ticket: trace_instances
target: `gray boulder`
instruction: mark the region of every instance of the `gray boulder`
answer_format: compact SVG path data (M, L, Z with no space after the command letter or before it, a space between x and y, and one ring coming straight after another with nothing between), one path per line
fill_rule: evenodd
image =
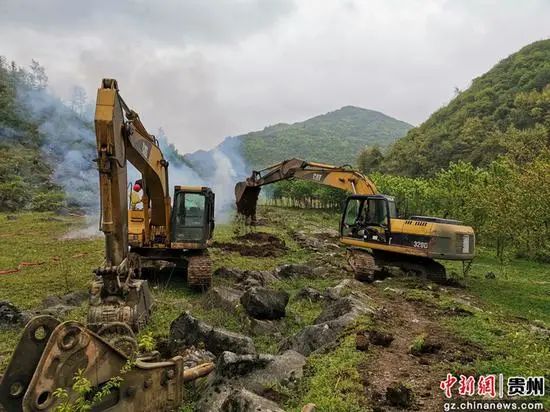
M83 303L88 301L89 297L89 292L87 291L74 291L62 296L61 299L62 299L62 303L69 306L79 306Z
M283 326L280 321L276 320L264 320L252 318L249 318L250 322L249 327L249 331L253 336L266 335L270 335L274 337L280 337L282 334Z
M218 286L210 289L204 297L205 306L212 308L220 308L227 311L231 312L235 311L237 307L240 303L240 299L243 293L242 291L230 287Z
M329 276L330 272L328 268L324 266L317 266L312 269L314 277L317 278L325 278Z
M41 308L33 312L37 315L48 315L59 318L63 318L67 316L69 312L70 312L78 307L89 299L89 293L86 291L76 291L63 295L54 295L48 296L42 300Z
M237 287L245 290L250 288L259 286L264 287L278 278L270 271L264 271L244 270L231 268L221 267L214 272L214 276L218 276L235 280Z
M217 372L220 377L229 377L233 378L239 376L243 376L257 369L266 367L275 358L271 355L263 354L251 355L253 354L239 355L233 352L226 351L221 354L217 360Z
M8 301L0 301L0 327L6 327L23 326L31 319L28 313L22 311L10 302Z
M89 293L86 291L76 291L63 295L59 296L55 295L48 296L42 300L42 308L46 308L59 305L71 306L75 307L80 306L83 302L87 301L89 297Z
M332 325L329 323L325 323L320 325L308 325L299 332L283 341L281 346L281 350L286 350L291 349L308 357L313 352L328 345L336 340L341 332L341 328L337 325Z
M246 290L253 287L266 287L277 279L272 272L268 271L247 271L242 272L241 276L238 279L238 284L241 288Z
M76 306L73 306L61 304L57 304L41 309L34 312L35 315L47 315L52 316L56 318L64 318L73 310L77 308Z
M221 408L221 412L285 412L276 403L247 390L243 388L232 390L225 400Z
M326 306L318 317L314 321L315 324L321 324L329 321L343 323L345 327L361 314L373 314L377 311L373 307L366 303L363 299L351 295L339 299Z
M286 315L286 306L289 300L289 295L287 292L259 287L253 287L245 292L239 300L249 315L257 319L280 319Z
M304 287L298 292L297 297L311 300L312 301L320 301L326 299L325 295L321 292L311 287Z
M330 298L335 300L348 295L352 293L357 293L362 290L363 290L364 286L360 281L353 279L344 279L334 287L330 287L325 290L325 295Z
M212 272L214 277L233 278L235 279L243 273L243 270L233 268L221 267Z
M223 411L225 403L234 391L246 390L260 397L269 392L273 394L274 388L280 387L293 388L302 376L306 358L295 351L287 351L279 355L239 355L229 352L223 353L217 360L216 372L208 377L208 385L197 405L197 410L203 412Z
M212 353L208 351L203 349L199 349L191 346L178 353L178 355L183 357L183 363L185 368L192 368L202 364L210 362L214 362L216 358Z
M237 333L231 332L221 328L215 328L195 318L187 311L186 311L171 323L170 330L170 339L179 345L196 346L203 342L205 348L217 356L227 350L230 350L240 354L255 354L256 350L253 342L251 338Z
M287 264L281 266L276 269L276 274L279 278L302 277L314 277L314 271L310 266L301 264Z

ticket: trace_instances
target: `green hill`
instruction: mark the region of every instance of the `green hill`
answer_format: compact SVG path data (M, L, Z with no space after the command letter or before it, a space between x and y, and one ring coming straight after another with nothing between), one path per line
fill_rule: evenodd
M199 151L185 155L185 161L203 176L210 176L214 152L221 152L229 157L234 165L245 163L244 173L248 174L251 168L259 169L288 158L297 157L313 161L326 162L333 164L353 164L359 152L366 146L376 145L386 147L411 129L411 125L378 112L351 106L346 106L340 109L300 122L289 124L282 123L267 127L260 131L251 132L244 135L226 138L216 149L209 151ZM240 157L240 161L233 160Z
M461 92L446 106L433 113L423 124L409 131L406 136L395 143L384 160L381 169L386 172L414 176L432 175L453 161L463 160L478 166L486 166L500 154L506 152L520 140L530 140L529 145L539 144L550 135L550 46L550 40L542 40L529 45L501 61L488 72L472 81L471 87Z
M366 146L378 145L383 147L388 145L406 133L412 126L402 121L397 120L379 112L351 106L347 106L338 110L300 122L292 124L279 124L268 127L261 131L253 132L239 137L242 142L242 154L246 161L254 168L262 167L288 158L295 157L336 164L353 163L357 153Z

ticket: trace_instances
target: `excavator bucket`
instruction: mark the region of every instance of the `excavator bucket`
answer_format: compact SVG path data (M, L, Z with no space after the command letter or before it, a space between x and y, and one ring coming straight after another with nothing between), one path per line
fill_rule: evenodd
M261 186L251 186L247 185L247 182L238 182L235 187L235 193L237 212L242 215L254 219L256 215L256 210L259 194L261 190Z

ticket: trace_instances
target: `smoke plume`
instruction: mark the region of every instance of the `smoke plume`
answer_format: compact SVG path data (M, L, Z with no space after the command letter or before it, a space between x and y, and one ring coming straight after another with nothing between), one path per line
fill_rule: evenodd
M96 156L95 134L90 113L70 107L45 89L22 88L18 92L18 98L28 111L32 121L37 127L42 139L42 150L44 158L54 169L52 180L64 189L68 208L77 208L84 211L91 223L88 228L69 234L70 237L89 237L97 234L99 210L98 175L96 163L93 161ZM213 151L205 152L203 157L196 159L191 155L192 161L187 160L185 156L180 155L160 128L157 136L161 148L169 164L169 181L171 193L174 185L210 186L216 194L216 221L224 222L231 218L234 204L234 184L245 175L245 168L236 140L228 138ZM129 181L135 181L141 177L137 170L131 166L128 175ZM7 136L15 135L15 131L5 130L3 134ZM86 102L80 102L82 107Z

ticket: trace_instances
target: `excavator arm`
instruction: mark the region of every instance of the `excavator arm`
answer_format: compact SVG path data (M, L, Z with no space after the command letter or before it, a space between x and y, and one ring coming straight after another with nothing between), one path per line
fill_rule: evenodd
M149 134L143 125L137 113L130 109L119 94L117 81L113 79L103 79L101 86L98 90L95 118L98 169L99 173L101 218L100 227L105 235L106 266L111 267L120 265L128 255L128 224L127 165L128 161L140 171L143 177L144 230L146 242L154 240L168 243L170 230L170 202L168 180L168 163L164 158L155 137Z
M256 214L257 200L262 186L289 179L297 179L309 181L343 190L355 194L367 195L376 194L377 190L373 182L365 176L348 166L335 166L321 163L309 162L297 158L293 158L273 165L259 171L253 171L251 176L244 181L236 184L235 188L236 204L238 213L254 219Z

